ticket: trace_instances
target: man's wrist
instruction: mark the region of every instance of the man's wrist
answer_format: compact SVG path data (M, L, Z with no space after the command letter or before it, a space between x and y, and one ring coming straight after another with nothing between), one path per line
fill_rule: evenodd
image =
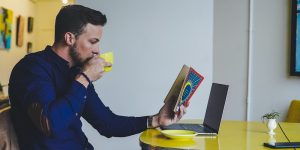
M87 83L91 83L91 81L89 77L83 72L80 72L80 76L81 75L89 82Z
M148 116L147 121L147 128L155 128L159 127L158 118L158 116L156 115L152 116Z
M77 75L75 79L77 81L87 88L90 83L90 81L88 77L86 75L86 78L83 74L85 73L81 73Z

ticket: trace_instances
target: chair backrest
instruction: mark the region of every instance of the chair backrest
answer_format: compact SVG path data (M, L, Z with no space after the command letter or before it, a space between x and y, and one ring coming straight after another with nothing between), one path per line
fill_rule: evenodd
M10 112L11 111L7 110L0 113L0 150L19 150L18 144L17 141L17 137L16 137L13 125L10 119Z
M292 100L292 101L289 108L287 117L286 122L296 122L300 123L300 100Z

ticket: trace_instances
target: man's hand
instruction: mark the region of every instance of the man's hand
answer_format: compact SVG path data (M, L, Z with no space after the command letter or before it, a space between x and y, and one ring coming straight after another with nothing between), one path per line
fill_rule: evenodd
M182 105L177 113L176 114L173 110L170 102L168 102L160 109L159 113L153 116L152 117L152 127L167 126L175 123L179 121L185 113L186 111L186 107Z
M107 62L102 58L101 58L98 56L94 56L94 57L90 59L90 60L86 62L82 68L82 72L86 75L91 82L95 81L101 78L104 74L104 67L111 67L112 65L111 63ZM76 77L76 80L83 84L86 88L88 84L88 81L86 81L85 77L79 74L80 75Z
M112 65L112 64L108 62L104 62L106 61L102 58L97 57L99 56L95 56L91 59L83 66L82 71L84 73L88 76L91 81L91 82L95 81L99 79L103 76L104 72L104 67L108 67Z

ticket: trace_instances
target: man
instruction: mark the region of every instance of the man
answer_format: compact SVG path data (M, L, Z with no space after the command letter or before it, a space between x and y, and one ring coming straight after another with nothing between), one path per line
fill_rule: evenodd
M182 117L184 108L181 108L179 114L172 114L168 103L166 103L156 115L139 117L120 116L115 114L107 107L102 102L96 93L92 82L101 78L104 74L104 67L113 65L98 57L100 53L99 44L106 21L106 17L101 12L79 5L70 5L62 8L56 17L55 30L55 41L52 46L48 46L42 51L25 56L14 68L11 75L9 85L9 93L12 107L11 111L11 115L17 135L20 148L26 150L42 150L46 149L65 150L69 149L74 150L93 149L82 130L81 116L85 119L101 134L107 137L115 136L120 137L127 136L139 133L148 128L153 128L161 126L165 126L176 122Z

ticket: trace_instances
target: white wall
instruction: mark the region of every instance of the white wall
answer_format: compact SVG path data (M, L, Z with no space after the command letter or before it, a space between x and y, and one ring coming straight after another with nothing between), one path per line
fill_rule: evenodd
M36 19L36 28L38 40L36 42L34 51L36 51L43 50L46 46L47 45L52 45L54 41L55 25L55 19L57 14L63 5L61 1L62 0L37 0L36 5ZM74 0L68 0L68 4L70 4L74 3Z
M289 76L290 50L290 37L291 15L290 13L291 9L291 0L254 0L254 37L253 68L253 81L252 79L253 87L252 100L250 112L250 119L255 120L259 119L261 115L270 110L276 110L282 113L282 119L284 119L290 103L291 99L300 99L300 77L293 77ZM268 6L268 10L264 9Z
M223 117L226 119L231 119L244 120L246 116L246 111L247 82L247 63L248 31L248 4L249 0L214 0L214 14L213 57L213 81L216 82L225 83L229 85L228 94L224 110Z
M8 84L10 74L13 67L27 52L27 42L30 41L33 43L33 47L34 49L35 39L35 28L33 28L33 32L28 34L27 29L27 17L31 16L35 18L36 13L35 12L35 5L29 0L1 0L0 2L0 6L9 9L13 11L13 22L12 26L11 43L11 48L8 50L4 49L0 49L0 82L3 84ZM24 17L24 31L23 46L21 47L17 47L16 44L16 28L17 16L18 16L21 15ZM4 89L5 94L7 94L7 88Z
M287 110L292 99L300 99L300 81L299 77L292 77L288 75L289 70L290 40L290 26L291 22L290 18L291 4L290 0L253 0L253 13L252 30L249 29L249 14L250 0L215 0L214 7L214 59L213 80L220 82L227 82L231 85L224 114L224 119L246 120L246 100L248 96L250 103L249 112L249 120L259 120L262 115L273 110L281 113L281 120L285 119ZM248 41L249 33L252 33L252 43ZM249 53L248 44L250 44L250 59L248 60ZM250 71L248 74L248 63L251 65ZM247 95L247 88L249 84L249 95ZM246 82L249 76L250 82Z
M183 64L190 65L206 77L206 78L193 96L187 115L183 118L203 118L205 111L212 79L212 39L213 17L213 1L209 0L192 0L188 1L172 0L166 0L162 1L158 0L151 1L141 0L122 0L117 1L105 0L96 1L90 0L77 0L78 3L104 12L108 18L108 22L104 29L104 33L101 47L103 51L113 51L115 54L115 62L112 72L108 73L99 81L95 83L96 89L103 101L107 105L117 114L138 116L156 114L163 104L163 101L181 68ZM84 124L84 128L90 141L95 147L95 149L139 149L138 138L139 134L125 138L115 138L107 139L101 136L87 124Z
M58 12L62 6L62 3L59 1L40 1L36 3L37 18L37 24L36 28L38 32L37 33L37 37L38 35L39 39L36 44L36 48L35 51L41 50L45 48L47 44L48 45L52 45L54 41L54 32L55 22L55 18Z

